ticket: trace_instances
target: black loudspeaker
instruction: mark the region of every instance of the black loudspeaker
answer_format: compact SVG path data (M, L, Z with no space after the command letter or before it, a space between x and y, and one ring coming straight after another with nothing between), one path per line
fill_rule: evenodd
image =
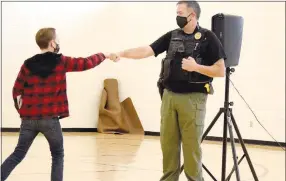
M242 17L233 15L229 15L220 13L215 15L212 18L212 31L214 32L221 42L227 56L227 60L225 62L225 66L228 67L233 67L238 65L240 56L242 40L243 30L243 25L244 21Z

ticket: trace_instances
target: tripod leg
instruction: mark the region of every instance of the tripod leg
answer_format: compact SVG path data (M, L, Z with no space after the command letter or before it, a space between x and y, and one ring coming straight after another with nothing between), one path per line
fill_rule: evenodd
M227 111L228 116L227 116L228 118L227 119L229 131L230 137L231 146L232 150L234 165L235 170L236 174L237 181L240 181L240 177L238 165L237 158L237 156L235 148L234 136L233 135L232 126L230 118L230 111Z
M203 141L206 137L207 135L210 131L220 116L224 111L223 112L223 108L220 108L219 112L218 112L213 120L209 126L206 130L204 134L203 133L202 141L203 143Z
M234 166L229 175L226 179L226 181L229 181L232 175L235 170L235 166ZM245 153L239 161L238 162L238 166L244 158L245 157Z
M205 170L213 180L214 181L218 181L216 179L212 174L205 166L203 163L203 167Z
M221 181L225 181L226 173L226 162L227 146L227 115L225 111L224 116L223 132L223 142L222 157L222 166Z
M243 140L237 125L233 115L232 112L233 111L230 111L231 117L232 122L236 132L241 145L246 158L252 173L255 180L255 181L259 181L254 168L249 155Z
M202 166L204 169L209 175L213 180L214 181L218 181L216 179L212 174L203 163ZM180 172L181 174L184 168L184 165L182 165Z

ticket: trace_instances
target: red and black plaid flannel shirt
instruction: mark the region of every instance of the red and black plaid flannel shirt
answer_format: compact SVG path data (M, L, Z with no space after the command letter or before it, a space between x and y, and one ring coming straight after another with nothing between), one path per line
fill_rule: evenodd
M36 120L53 118L57 117L62 118L69 116L69 111L67 94L66 83L66 73L69 72L84 71L95 67L105 60L106 57L101 53L97 54L93 55L86 58L75 58L62 55L59 63L54 70L54 73L45 79L42 79L38 76L32 75L24 64L22 66L14 85L13 90L13 99L15 100L17 96L21 95L22 101L22 105L18 111L22 120Z

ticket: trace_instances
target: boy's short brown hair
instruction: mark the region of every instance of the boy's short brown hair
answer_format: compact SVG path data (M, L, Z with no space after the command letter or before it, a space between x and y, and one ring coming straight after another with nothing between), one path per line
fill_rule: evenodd
M37 45L42 49L48 48L49 43L51 40L55 40L56 38L56 32L55 28L44 28L40 29L37 33L35 38L36 40Z

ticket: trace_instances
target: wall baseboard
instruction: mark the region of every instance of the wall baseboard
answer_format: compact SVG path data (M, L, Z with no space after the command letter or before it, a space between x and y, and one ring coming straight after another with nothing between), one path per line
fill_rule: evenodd
M246 144L259 145L268 146L272 146L279 147L278 143L274 142L270 141L256 140L247 139L243 139L244 143ZM97 132L97 128L62 128L63 132ZM19 132L20 129L18 128L1 128L1 132ZM222 137L208 136L207 136L205 140L212 141L223 141ZM160 133L158 132L145 131L145 135L152 136L160 136ZM286 147L286 143L284 142L279 142L279 144L283 146L284 148ZM239 140L237 139L234 140L236 141L234 142L239 143ZM230 140L231 139L228 139L228 143Z

